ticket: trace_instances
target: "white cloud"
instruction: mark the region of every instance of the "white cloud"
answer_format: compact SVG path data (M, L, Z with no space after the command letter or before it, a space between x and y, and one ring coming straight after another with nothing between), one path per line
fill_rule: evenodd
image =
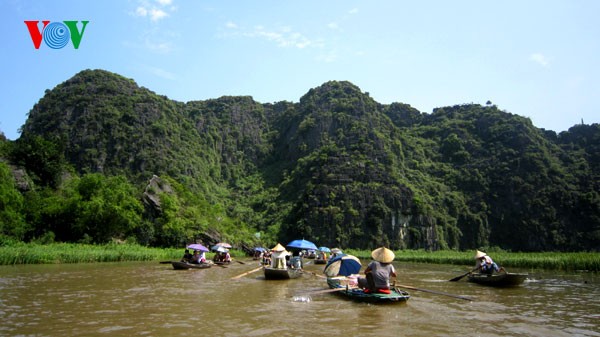
M169 16L169 13L165 10L175 11L177 7L173 6L166 8L164 7L172 5L172 0L157 0L153 3L146 0L138 1L139 5L136 10L134 15L140 17L148 17L151 21L156 22L164 18Z
M234 22L228 22L224 25L231 30L221 35L223 37L238 37L240 36L250 38L262 39L276 44L277 46L285 48L289 47L303 49L308 47L315 46L314 42L309 38L298 32L295 32L290 26L284 26L274 30L270 30L260 25L256 26L251 29L246 29L242 27L238 27Z
M154 52L160 53L167 54L171 52L173 48L172 43L168 42L161 42L151 41L150 39L146 39L144 44L146 49L147 49Z
M152 67L148 67L149 72L158 77L163 78L169 80L175 80L176 78L175 74L172 73L161 68Z
M162 10L154 8L150 10L150 17L152 21L157 21L163 18L168 16L168 14Z
M549 60L543 54L539 53L533 53L535 54L531 54L529 58L530 60L535 62L544 67L547 67L549 64Z
M315 58L319 61L327 63L331 63L336 61L338 57L337 53L335 50L331 50L327 52L319 55Z
M142 7L138 7L136 10L136 15L139 16L143 16L141 17L147 16L148 12L146 8Z
M360 11L356 8L351 9L348 13L351 14L356 14Z
M337 23L333 22L327 25L327 27L333 30L337 30L339 31L340 29Z

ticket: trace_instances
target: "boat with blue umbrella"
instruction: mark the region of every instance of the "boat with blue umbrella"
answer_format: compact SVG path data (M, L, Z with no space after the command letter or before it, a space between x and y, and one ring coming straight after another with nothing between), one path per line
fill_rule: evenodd
M253 250L253 260L258 260L263 258L264 253L268 251L269 250L263 247L254 247Z
M312 242L307 240L302 239L300 240L294 240L287 244L286 247L290 248L294 248L302 250L314 250L316 251L318 249L316 245Z
M331 251L328 247L322 246L318 248L318 252L314 262L316 263L314 264L326 264L327 262L328 256L327 258L327 253L331 253Z
M358 274L362 266L360 261L356 256L345 254L341 254L331 259L330 259L325 267L324 272L327 277L327 281L330 291L355 301L373 303L399 303L408 301L410 294L393 286L389 293L369 292L365 292L364 289L358 287Z

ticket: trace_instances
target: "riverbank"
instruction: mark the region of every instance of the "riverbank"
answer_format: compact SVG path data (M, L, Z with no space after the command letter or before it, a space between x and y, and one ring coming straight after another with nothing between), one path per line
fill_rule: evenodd
M0 265L31 264L87 263L102 262L145 261L180 260L183 255L184 248L153 248L130 244L112 244L99 245L60 243L46 244L46 245L27 243L16 243L10 245L0 246ZM229 253L234 257L243 257L244 253L233 250ZM215 253L207 253L206 256L208 260L213 257Z
M57 243L44 245L28 243L17 243L0 247L0 265L31 264L83 263L132 261L148 261L179 260L183 253L183 248L151 248L138 245L126 244L114 244L98 245ZM498 264L505 267L536 269L579 271L589 271L596 272L600 271L600 253L592 252L547 252L527 253L498 251L489 253ZM474 251L461 252L457 251L438 251L432 252L421 250L403 250L395 252L395 261L440 264L449 264L470 266L474 265L473 255ZM343 252L359 257L365 265L371 260L370 251L348 249ZM229 252L234 258L241 259L246 258L244 252L233 249ZM207 253L207 258L212 258L212 253Z
M600 253L594 252L533 252L529 253L497 251L498 252L488 252L495 262L504 267L554 270L577 271L589 271L596 272L600 271ZM456 251L442 251L405 250L401 251L395 251L395 261L406 262L462 265L469 266L473 266L475 262L473 258L476 251L468 251L464 252ZM350 250L344 250L344 253L355 255L364 261L371 261L370 251Z

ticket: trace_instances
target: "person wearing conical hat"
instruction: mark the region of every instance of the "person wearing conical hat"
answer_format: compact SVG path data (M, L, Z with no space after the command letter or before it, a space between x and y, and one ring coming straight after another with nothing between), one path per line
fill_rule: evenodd
M376 292L390 294L390 277L396 277L396 272L392 263L396 255L389 248L381 247L371 251L372 262L370 262L365 271L366 278L359 278L358 282L360 287L364 288L365 293Z
M271 267L274 268L283 269L287 269L286 256L290 255L290 254L279 242L275 247L271 249L272 253Z
M502 269L484 252L477 250L474 258L476 262L475 268L481 273L490 275L494 272L498 272Z
M285 247L283 247L279 242L276 246L271 249L272 252L278 252L285 251Z

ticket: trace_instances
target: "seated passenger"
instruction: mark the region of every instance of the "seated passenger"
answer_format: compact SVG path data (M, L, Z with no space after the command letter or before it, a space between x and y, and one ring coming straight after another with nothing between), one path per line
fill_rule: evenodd
M189 263L198 264L202 263L201 260L201 256L199 251L197 250L195 250Z
M192 257L192 255L189 250L190 249L185 249L185 252L181 260L181 262L187 262L191 261Z
M394 252L384 247L381 247L371 252L373 260L367 267L365 271L366 277L357 279L359 287L364 288L365 293L370 293L377 292L389 294L390 292L390 285L389 281L390 277L396 277L396 273L394 267L391 263L395 257Z
M480 273L490 275L494 273L503 270L503 268L501 268L485 253L478 250L477 251L474 257L476 261L476 265L475 267Z

